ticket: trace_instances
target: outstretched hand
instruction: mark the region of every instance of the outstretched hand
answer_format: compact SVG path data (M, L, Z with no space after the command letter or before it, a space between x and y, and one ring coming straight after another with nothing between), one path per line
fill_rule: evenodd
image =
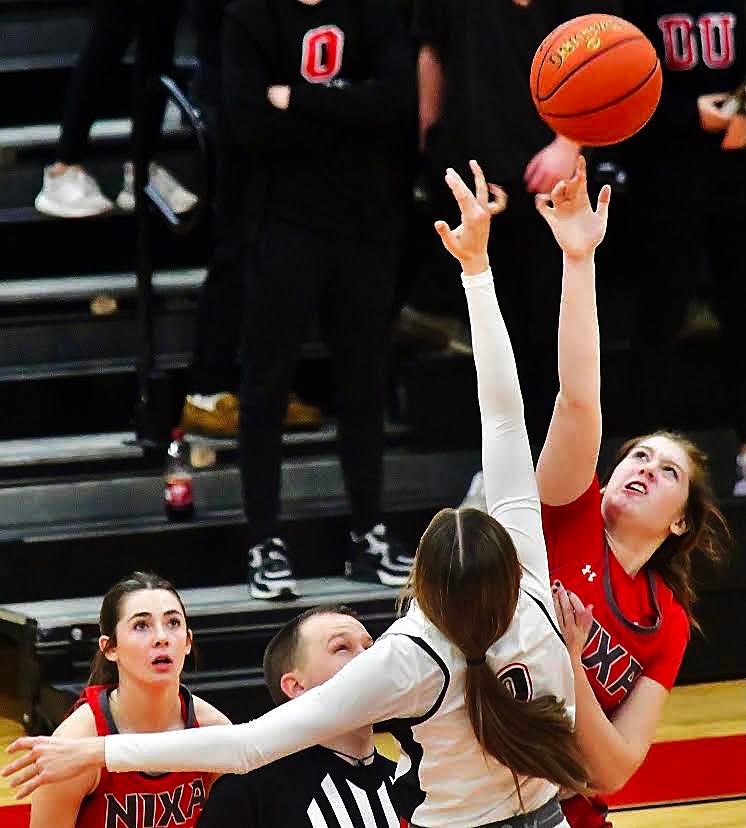
M575 173L569 180L562 180L557 183L549 194L540 194L536 196L536 207L549 225L560 247L568 258L584 258L592 254L605 236L611 192L609 185L604 185L599 195L596 210L592 209L587 189L586 166L585 159L580 155Z
M21 756L2 770L2 777L12 777L10 786L17 789L16 799L21 799L30 794L41 785L65 781L87 771L94 770L104 766L104 739L99 737L79 739L40 736L38 737L22 737L14 741L7 749L8 753L25 752Z
M486 270L489 265L487 246L491 218L504 210L507 205L507 194L495 184L487 184L484 174L476 161L472 160L469 165L473 173L475 182L473 193L454 169L448 168L445 179L459 206L461 213L461 224L452 231L445 221L435 221L435 227L446 249L461 263L463 271L466 275L475 275Z

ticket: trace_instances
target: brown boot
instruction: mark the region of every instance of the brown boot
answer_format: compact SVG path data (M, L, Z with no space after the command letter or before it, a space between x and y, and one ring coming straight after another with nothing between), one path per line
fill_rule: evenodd
M182 412L181 425L186 432L216 437L236 437L238 433L239 421L239 402L236 395L226 392L206 397L199 395L187 395Z
M289 396L287 409L283 423L283 427L287 429L315 429L321 426L323 422L323 413L319 407L306 403L299 399L295 393L291 392Z

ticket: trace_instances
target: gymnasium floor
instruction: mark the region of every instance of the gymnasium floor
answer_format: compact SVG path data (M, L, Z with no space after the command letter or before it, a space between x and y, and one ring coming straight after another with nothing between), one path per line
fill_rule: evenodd
M744 828L746 824L746 680L742 681L674 688L654 744L644 766L616 798L613 822L615 828L657 828L661 826L680 828ZM11 741L22 733L19 705L14 697L14 654L0 642L0 765L5 764L2 752ZM0 828L25 828L28 824L28 806L16 804L5 780L0 780ZM382 740L379 747L390 756L395 750L395 742Z

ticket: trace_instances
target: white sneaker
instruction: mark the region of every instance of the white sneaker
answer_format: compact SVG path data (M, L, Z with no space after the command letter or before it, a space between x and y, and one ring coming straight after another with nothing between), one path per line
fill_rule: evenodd
M487 513L487 506L484 485L483 473L480 469L473 477L467 493L461 503L459 504L459 508L474 508Z
M167 170L155 162L151 162L149 166L150 182L175 214L179 215L187 212L195 206L198 200L196 195L182 186L176 178ZM125 162L124 166L123 187L116 200L117 205L123 210L132 211L135 207L134 184L134 170L132 162Z
M736 479L733 491L733 496L742 497L746 497L746 451L742 451L736 458Z
M103 195L96 180L77 164L66 168L63 172L53 174L51 166L45 167L44 172L42 189L35 199L35 207L40 213L63 218L83 218L107 213L113 209L113 203Z

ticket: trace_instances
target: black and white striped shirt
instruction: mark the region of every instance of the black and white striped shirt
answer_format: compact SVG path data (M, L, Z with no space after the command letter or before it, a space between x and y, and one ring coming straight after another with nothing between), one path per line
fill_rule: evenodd
M214 785L199 821L199 828L322 828L399 828L400 822L394 810L391 795L395 764L377 753L371 763L364 766L355 766L324 747L312 747L245 775L223 777Z

